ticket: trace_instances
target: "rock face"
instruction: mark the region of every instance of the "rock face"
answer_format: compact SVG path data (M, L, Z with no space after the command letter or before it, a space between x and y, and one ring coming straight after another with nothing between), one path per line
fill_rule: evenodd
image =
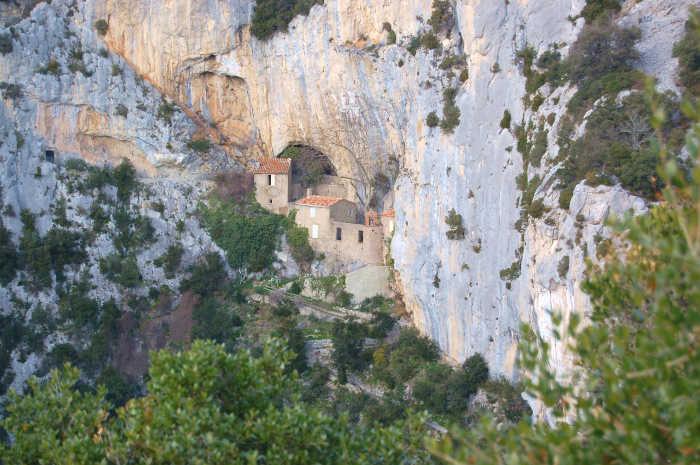
M0 57L1 81L24 83L26 97L14 102L6 97L0 118L6 138L0 152L5 203L22 206L52 189L32 179L40 151L49 146L99 163L129 157L145 174L186 176L265 154L277 154L290 144L301 143L316 147L331 158L339 175L367 180L397 159L400 169L394 185L396 227L391 246L399 287L416 325L457 362L477 351L485 356L493 372L513 378L520 322L530 322L548 340L552 328L549 310L585 313L590 305L578 287L584 272L584 247L595 249L595 235L605 234L605 218L631 209L642 212L645 203L618 188L577 186L568 212L558 208L554 182L557 130L573 89L544 90L545 101L536 113L523 107L525 79L516 53L529 44L540 53L559 43L564 55L582 27L583 19L573 21L586 0L458 0L454 7L455 26L442 39L442 49L466 56L469 76L465 83L440 66L444 55L421 49L414 56L406 49L413 36L428 28L431 0L328 0L292 22L288 31L263 42L251 36L248 25L254 6L253 0L88 0L74 5L70 0L56 0L38 5L29 17L15 25L14 52ZM659 78L662 88L674 89L675 62L671 57L671 46L681 35L690 0L646 0L626 3L621 24L641 26L640 68ZM535 196L553 209L548 217L530 222L523 236L515 230L521 193L514 179L524 170L513 133L499 126L506 109L514 122L525 124L553 114L543 168L529 172L544 179ZM462 117L453 134L426 126L425 118L432 110L441 115L443 89L457 88L456 101ZM217 152L204 159L185 148L188 139L204 132L221 144L230 156ZM451 209L463 216L465 240L447 240L445 218ZM170 123L158 116L163 96L178 103L185 112L175 111ZM77 42L82 44L84 64L90 74L68 71ZM498 275L521 257L521 275L507 283ZM555 364L565 373L568 363L565 347L554 347ZM34 72L53 58L59 62L59 76ZM101 18L109 23L105 37L100 36L92 25ZM389 44L385 21L398 36L398 44ZM560 277L559 264L566 255L569 269ZM21 131L26 142L19 148L14 131ZM127 108L127 117L117 115L117 104ZM103 45L109 50L106 58L98 53ZM39 211L42 199L29 207Z

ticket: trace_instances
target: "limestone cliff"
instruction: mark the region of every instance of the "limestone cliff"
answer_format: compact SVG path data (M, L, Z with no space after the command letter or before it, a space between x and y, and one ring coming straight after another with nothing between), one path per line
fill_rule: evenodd
M454 6L455 25L441 37L443 50L466 57L467 79L463 83L452 70L440 66L444 56L430 50L407 51L414 35L428 28L431 0L328 0L292 22L288 31L262 42L251 35L248 27L254 6L253 0L89 0L79 3L55 0L50 5L42 3L14 27L14 51L0 59L1 81L26 83L20 107L6 98L2 118L8 142L2 147L5 200L13 194L17 204L43 186L32 180L38 150L45 145L95 161L130 158L147 173L160 176L175 165L182 175L226 163L221 153L205 161L186 149L185 142L199 130L215 138L232 158L244 161L262 154L276 154L294 142L313 146L328 154L341 176L360 177L383 171L392 158L401 166L394 187L396 229L391 246L400 290L416 325L436 340L448 355L457 361L476 351L485 355L494 372L517 378L514 364L521 321L532 323L546 339L552 328L549 310L585 313L590 306L579 288L584 269L584 246L595 248L594 236L605 233L605 218L631 209L644 210L644 202L616 187L577 186L568 212L557 208L556 162L530 172L544 179L536 194L553 213L530 222L523 235L513 227L520 215L516 178L523 169L514 134L499 125L506 109L523 126L552 114L544 160L556 159L559 123L574 89L544 90L544 102L536 113L522 105L525 81L517 52L529 44L541 53L556 43L565 55L584 23L575 19L586 0L458 0ZM675 66L670 47L680 36L691 0L645 0L625 3L620 22L641 27L640 68L658 78L662 88L674 89ZM461 119L453 134L426 126L425 116L440 109L445 88L455 88ZM89 73L40 74L34 71L56 58L64 71L78 42L82 43L83 61ZM445 217L452 208L464 217L465 241L447 241ZM183 107L170 124L157 118L162 95ZM520 260L520 276L505 282L498 273ZM29 132L30 143L13 151L14 130ZM565 348L554 347L555 362L564 372L567 366ZM100 36L92 25L101 18L109 24L105 36ZM566 255L569 270L561 277L556 268ZM390 44L384 22L397 34L397 44ZM115 114L116 104L127 107L127 118ZM103 43L109 53L105 59L98 52ZM115 75L113 65L124 71Z

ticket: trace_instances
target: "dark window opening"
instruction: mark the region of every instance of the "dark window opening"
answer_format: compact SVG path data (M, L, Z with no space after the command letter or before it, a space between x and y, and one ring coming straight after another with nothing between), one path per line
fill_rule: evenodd
M268 185L270 185L271 187L272 183L272 175L269 175L267 176L268 180Z
M272 198L271 200L270 198L269 203L272 204L273 202Z
M54 163L55 159L55 152L52 150L46 150L45 153L45 160L48 162Z
M359 243L363 243L364 238L363 235L363 231L361 230L359 231L358 232L358 241Z
M338 241L342 240L342 229L340 228L336 228L336 240Z

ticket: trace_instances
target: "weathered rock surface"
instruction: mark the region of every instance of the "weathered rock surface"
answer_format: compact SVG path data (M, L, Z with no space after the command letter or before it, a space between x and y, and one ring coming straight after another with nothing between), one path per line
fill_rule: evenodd
M506 108L515 122L524 124L555 113L545 161L555 159L558 124L574 91L562 87L550 93L537 114L523 108L524 80L516 55L527 43L542 53L553 43L572 44L584 21L569 22L583 7L585 0L458 0L455 7L456 26L442 47L466 55L470 78L464 83L438 67L443 57L421 50L413 57L405 48L414 34L427 28L431 0L328 0L292 22L289 31L263 42L251 37L247 26L255 3L251 0L90 0L74 5L68 0L54 0L51 5L41 3L17 26L13 53L0 57L0 81L22 83L26 99L4 101L0 117L5 142L0 149L0 179L6 204L39 211L56 189L50 177L32 178L44 146L101 163L127 156L145 173L181 177L216 169L228 163L219 151L204 159L186 149L186 143L197 131L211 135L236 159L278 153L291 143L311 144L330 156L340 176L358 177L382 171L392 156L399 160L400 172L393 191L397 225L391 246L400 288L417 327L435 339L446 353L457 361L476 351L485 355L493 372L516 378L515 357L521 321L531 322L545 338L550 339L549 310L585 313L590 305L579 288L584 268L584 243L590 253L608 215L645 209L643 202L616 188L578 186L568 212L557 209L557 192L551 178L558 167L545 163L538 173L544 181L536 196L552 209L550 221L536 220L525 229L521 276L508 285L498 273L515 261L522 235L512 227L519 217L516 177L523 170L513 134L498 125ZM659 78L661 87L674 90L675 65L670 48L681 34L688 5L698 0L645 0L626 4L622 24L639 26L642 32L640 69ZM424 117L433 110L441 114L443 88L458 87L456 102L461 111L461 122L452 135L427 127ZM447 241L445 215L453 208L464 217L466 240ZM156 116L163 94L185 108L173 116L171 125ZM92 76L67 71L77 41L82 42L85 66ZM60 63L60 76L35 72L53 57ZM556 364L565 372L568 363L565 347L554 347ZM399 38L397 45L389 45L381 24L388 21ZM107 34L101 38L91 25L100 18L109 22ZM561 278L557 267L564 256L569 256L569 271ZM118 103L128 108L127 118L114 114ZM24 147L18 147L15 130L23 133ZM110 50L107 59L97 53L103 44ZM17 232L18 220L5 219ZM113 64L123 71L113 75Z

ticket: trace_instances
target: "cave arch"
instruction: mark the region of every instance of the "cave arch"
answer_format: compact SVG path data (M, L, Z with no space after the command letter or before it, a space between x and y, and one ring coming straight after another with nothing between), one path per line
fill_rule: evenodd
M316 147L300 143L291 143L276 156L283 158L289 158L293 160L292 167L292 199L296 200L309 194L334 196L352 200L353 195L348 188L347 181L337 176L337 170L330 157Z

